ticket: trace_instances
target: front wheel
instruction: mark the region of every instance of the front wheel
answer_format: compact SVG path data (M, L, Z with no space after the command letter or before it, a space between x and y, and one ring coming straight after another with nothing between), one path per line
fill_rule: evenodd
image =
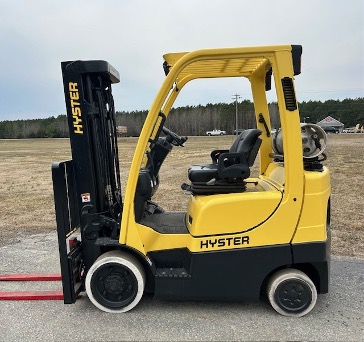
M317 291L315 286L311 279L304 273L295 269L285 269L277 272L272 276L268 283L267 292L269 300L273 308L279 313L285 316L289 316L300 317L305 315L311 311L316 304L317 296Z
M100 256L91 267L87 273L85 285L87 294L92 303L101 310L110 313L120 313L129 311L137 305L142 297L145 285L145 273L143 268L139 261L133 256L125 252L119 251L110 251Z

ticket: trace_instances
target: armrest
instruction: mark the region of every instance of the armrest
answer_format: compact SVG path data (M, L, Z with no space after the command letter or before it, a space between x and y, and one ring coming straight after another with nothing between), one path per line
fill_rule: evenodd
M216 164L218 161L219 156L223 153L227 153L230 151L228 150L213 150L211 153L211 158L213 163Z
M226 153L221 153L218 158L218 173L219 177L223 179L230 178L240 178L245 179L250 176L250 170L246 158L243 153L231 152Z

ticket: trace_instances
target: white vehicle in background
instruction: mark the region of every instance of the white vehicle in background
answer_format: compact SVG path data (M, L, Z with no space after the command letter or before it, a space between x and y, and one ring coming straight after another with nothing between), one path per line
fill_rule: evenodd
M210 136L225 135L226 135L226 131L221 130L217 130L215 129L211 131L207 131L206 134L206 135Z

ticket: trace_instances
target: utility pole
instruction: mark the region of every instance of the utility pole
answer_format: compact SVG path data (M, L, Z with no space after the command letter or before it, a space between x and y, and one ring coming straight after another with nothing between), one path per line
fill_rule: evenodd
M240 95L236 93L237 94L232 95L232 99L235 99L236 113L236 119L235 117L236 123L236 135L238 135L238 99L242 97Z

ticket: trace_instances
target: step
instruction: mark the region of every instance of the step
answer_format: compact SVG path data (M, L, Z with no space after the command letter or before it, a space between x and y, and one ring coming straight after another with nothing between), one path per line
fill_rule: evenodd
M160 278L191 278L191 275L183 268L157 268L156 272L155 277Z

